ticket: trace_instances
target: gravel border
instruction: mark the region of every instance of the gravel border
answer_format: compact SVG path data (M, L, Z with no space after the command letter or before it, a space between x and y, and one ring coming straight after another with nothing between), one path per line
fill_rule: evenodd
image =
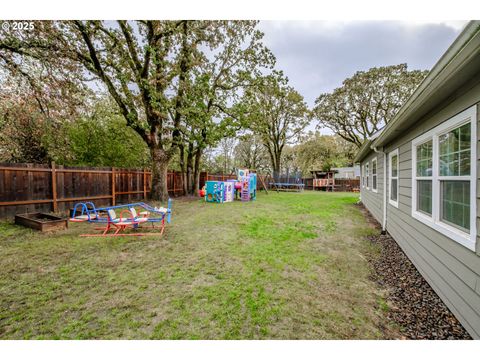
M375 272L372 277L374 281L386 290L386 299L388 306L386 313L386 318L398 327L399 332L407 339L471 339L471 337L418 271L392 237L388 234L369 236L368 239L379 248L380 252L379 256L369 257L369 261ZM359 205L369 222L380 228L378 223L363 205Z

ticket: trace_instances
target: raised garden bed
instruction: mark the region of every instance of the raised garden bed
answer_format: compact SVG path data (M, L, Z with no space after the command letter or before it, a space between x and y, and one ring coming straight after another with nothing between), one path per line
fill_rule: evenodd
M44 232L48 232L62 230L66 229L68 227L68 223L66 219L52 215L44 213L38 212L34 213L17 214L15 217L15 224L20 225Z

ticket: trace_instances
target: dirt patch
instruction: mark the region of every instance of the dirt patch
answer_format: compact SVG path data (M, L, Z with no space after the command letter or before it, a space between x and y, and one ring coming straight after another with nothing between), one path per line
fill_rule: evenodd
M405 254L389 234L369 236L368 239L379 248L379 256L369 257L369 261L374 268L373 280L386 290L386 297L388 309L386 313L387 319L397 325L401 334L407 339L471 339L471 337L418 271ZM380 227L378 223L363 206L359 205L370 223Z

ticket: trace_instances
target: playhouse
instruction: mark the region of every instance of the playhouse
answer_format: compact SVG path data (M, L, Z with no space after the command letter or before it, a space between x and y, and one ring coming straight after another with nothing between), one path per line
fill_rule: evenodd
M339 172L336 170L327 171L317 170L313 170L311 171L313 178L313 189L316 190L331 191L335 191L335 174Z
M242 202L252 201L256 199L257 178L257 174L249 171L248 169L239 169L237 173L237 179L235 179L224 181L206 181L205 190L205 202L216 202L218 203L231 202L239 198Z

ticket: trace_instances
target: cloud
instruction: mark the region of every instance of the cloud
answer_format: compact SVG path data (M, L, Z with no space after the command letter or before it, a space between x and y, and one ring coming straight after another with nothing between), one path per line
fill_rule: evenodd
M391 21L355 21L351 22L315 21L261 21L259 27L265 34L264 41L277 57L277 68L283 70L289 78L291 83L305 98L309 106L313 106L315 100L322 92L329 92L340 86L343 80L360 70L367 70L372 67L406 63L410 69L430 69L455 39L465 25L467 21L440 22L434 23Z

